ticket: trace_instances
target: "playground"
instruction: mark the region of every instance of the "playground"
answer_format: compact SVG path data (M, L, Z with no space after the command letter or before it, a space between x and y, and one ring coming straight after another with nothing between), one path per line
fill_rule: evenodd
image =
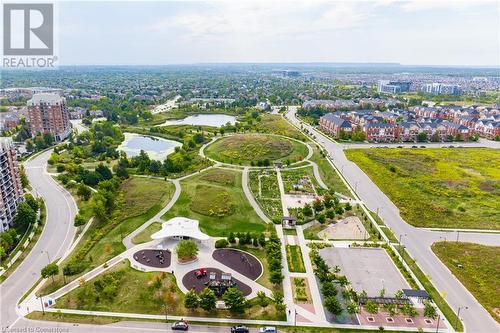
M187 290L193 290L197 293L200 293L205 287L212 289L219 297L229 288L233 287L241 291L244 296L249 296L252 292L252 288L230 275L232 274L225 273L219 269L215 268L199 268L187 272L182 279L182 283ZM199 275L200 270L206 271L206 274Z
M255 281L260 277L263 271L262 265L258 259L250 253L234 249L229 249L216 249L212 254L213 259L217 261L239 273Z
M134 253L134 259L141 264L147 266L157 268L166 268L170 266L171 262L171 252L168 250L160 250L144 249Z

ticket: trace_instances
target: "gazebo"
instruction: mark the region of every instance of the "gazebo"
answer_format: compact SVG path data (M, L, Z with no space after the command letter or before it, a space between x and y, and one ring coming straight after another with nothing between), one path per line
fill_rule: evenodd
M211 239L208 235L200 231L199 226L199 221L183 217L175 217L163 223L162 224L162 229L159 231L151 235L151 239L165 239L169 238L174 239L196 239L200 241L205 241Z

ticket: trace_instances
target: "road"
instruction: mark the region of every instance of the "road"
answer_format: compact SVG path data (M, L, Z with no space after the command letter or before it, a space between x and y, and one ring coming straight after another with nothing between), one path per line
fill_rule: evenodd
M22 321L16 311L18 301L24 294L40 277L41 268L48 264L48 259L54 261L64 256L70 247L77 229L73 225L73 220L77 210L76 204L70 194L56 183L45 171L47 161L53 150L49 150L26 162L25 169L34 193L43 197L47 210L47 222L37 243L29 254L19 266L0 286L0 302L1 308L0 321L2 327L10 326L18 320Z
M467 332L499 332L500 326L460 282L455 278L444 264L435 256L430 247L435 242L446 239L455 241L456 232L437 232L416 228L406 223L401 217L398 209L392 202L371 180L356 164L348 160L343 151L343 146L334 142L324 135L317 131L311 126L300 122L295 115L297 109L291 106L285 117L298 127L303 126L316 136L316 141L326 149L332 161L339 170L343 170L343 175L351 187L355 188L357 194L370 210L379 211L379 215L389 227L393 229L396 237L401 237L403 243L410 255L414 258L425 273L429 275L435 287L442 293L446 293L446 301L455 311L461 306L468 306L467 310L460 311ZM460 231L460 241L466 241L488 245L500 245L500 234L466 233Z

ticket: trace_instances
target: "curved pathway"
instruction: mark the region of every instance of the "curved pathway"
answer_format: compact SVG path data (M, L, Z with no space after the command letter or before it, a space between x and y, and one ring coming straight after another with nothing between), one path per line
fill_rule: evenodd
M272 222L263 212L253 196L250 190L248 183L248 177L249 169L250 168L246 167L243 169L242 176L242 185L243 191L248 201L252 206L254 210L257 214L263 221L267 223L271 223Z
M446 300L455 312L460 306L467 306L469 310L465 310L460 313L467 331L474 332L499 332L498 324L463 285L455 278L444 264L435 256L430 247L432 243L442 240L445 236L449 239L456 235L454 231L446 232L439 232L416 228L406 223L401 217L398 209L392 202L356 164L348 160L344 154L342 145L336 143L309 125L300 122L295 116L296 108L291 106L285 117L299 129L301 125L315 136L316 141L327 150L332 161L338 169L344 169L343 175L352 188L356 188L356 193L371 211L379 211L379 215L388 226L393 229L396 237L402 236L402 242L410 254L417 262L425 274L429 274L435 287L442 293L446 294ZM460 240L489 245L500 244L500 234L465 233L460 231Z
M47 214L46 222L40 238L31 251L19 266L0 286L0 294L1 322L2 328L12 325L19 321L27 322L16 311L18 301L24 294L40 277L40 271L48 262L47 253L52 261L59 260L67 255L72 244L77 228L72 224L77 211L77 206L71 195L63 188L45 171L47 162L53 150L48 150L25 162L25 169L34 193L42 197L45 201Z
M171 209L178 199L181 193L181 187L179 179L174 179L170 181L175 185L175 190L173 195L171 199L166 206L161 209L157 214L150 219L144 223L138 228L128 235L122 241L126 248L129 249L133 247L134 245L132 241L133 238L148 227L150 225L155 222L162 222L161 218L165 213Z

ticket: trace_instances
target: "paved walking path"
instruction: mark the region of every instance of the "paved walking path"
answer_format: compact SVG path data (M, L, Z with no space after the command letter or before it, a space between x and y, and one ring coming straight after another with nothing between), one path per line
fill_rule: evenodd
M268 223L272 223L272 222L264 213L254 198L249 187L248 180L249 167L245 167L243 170L242 175L242 185L243 191L249 203L250 203L254 210L257 214L264 222Z
M171 199L166 206L161 209L158 213L146 222L144 223L138 228L128 235L122 241L126 248L129 249L133 247L134 245L132 241L133 238L155 222L162 222L161 217L167 212L171 209L178 199L181 193L181 187L179 179L175 179L170 181L175 185L175 190Z

